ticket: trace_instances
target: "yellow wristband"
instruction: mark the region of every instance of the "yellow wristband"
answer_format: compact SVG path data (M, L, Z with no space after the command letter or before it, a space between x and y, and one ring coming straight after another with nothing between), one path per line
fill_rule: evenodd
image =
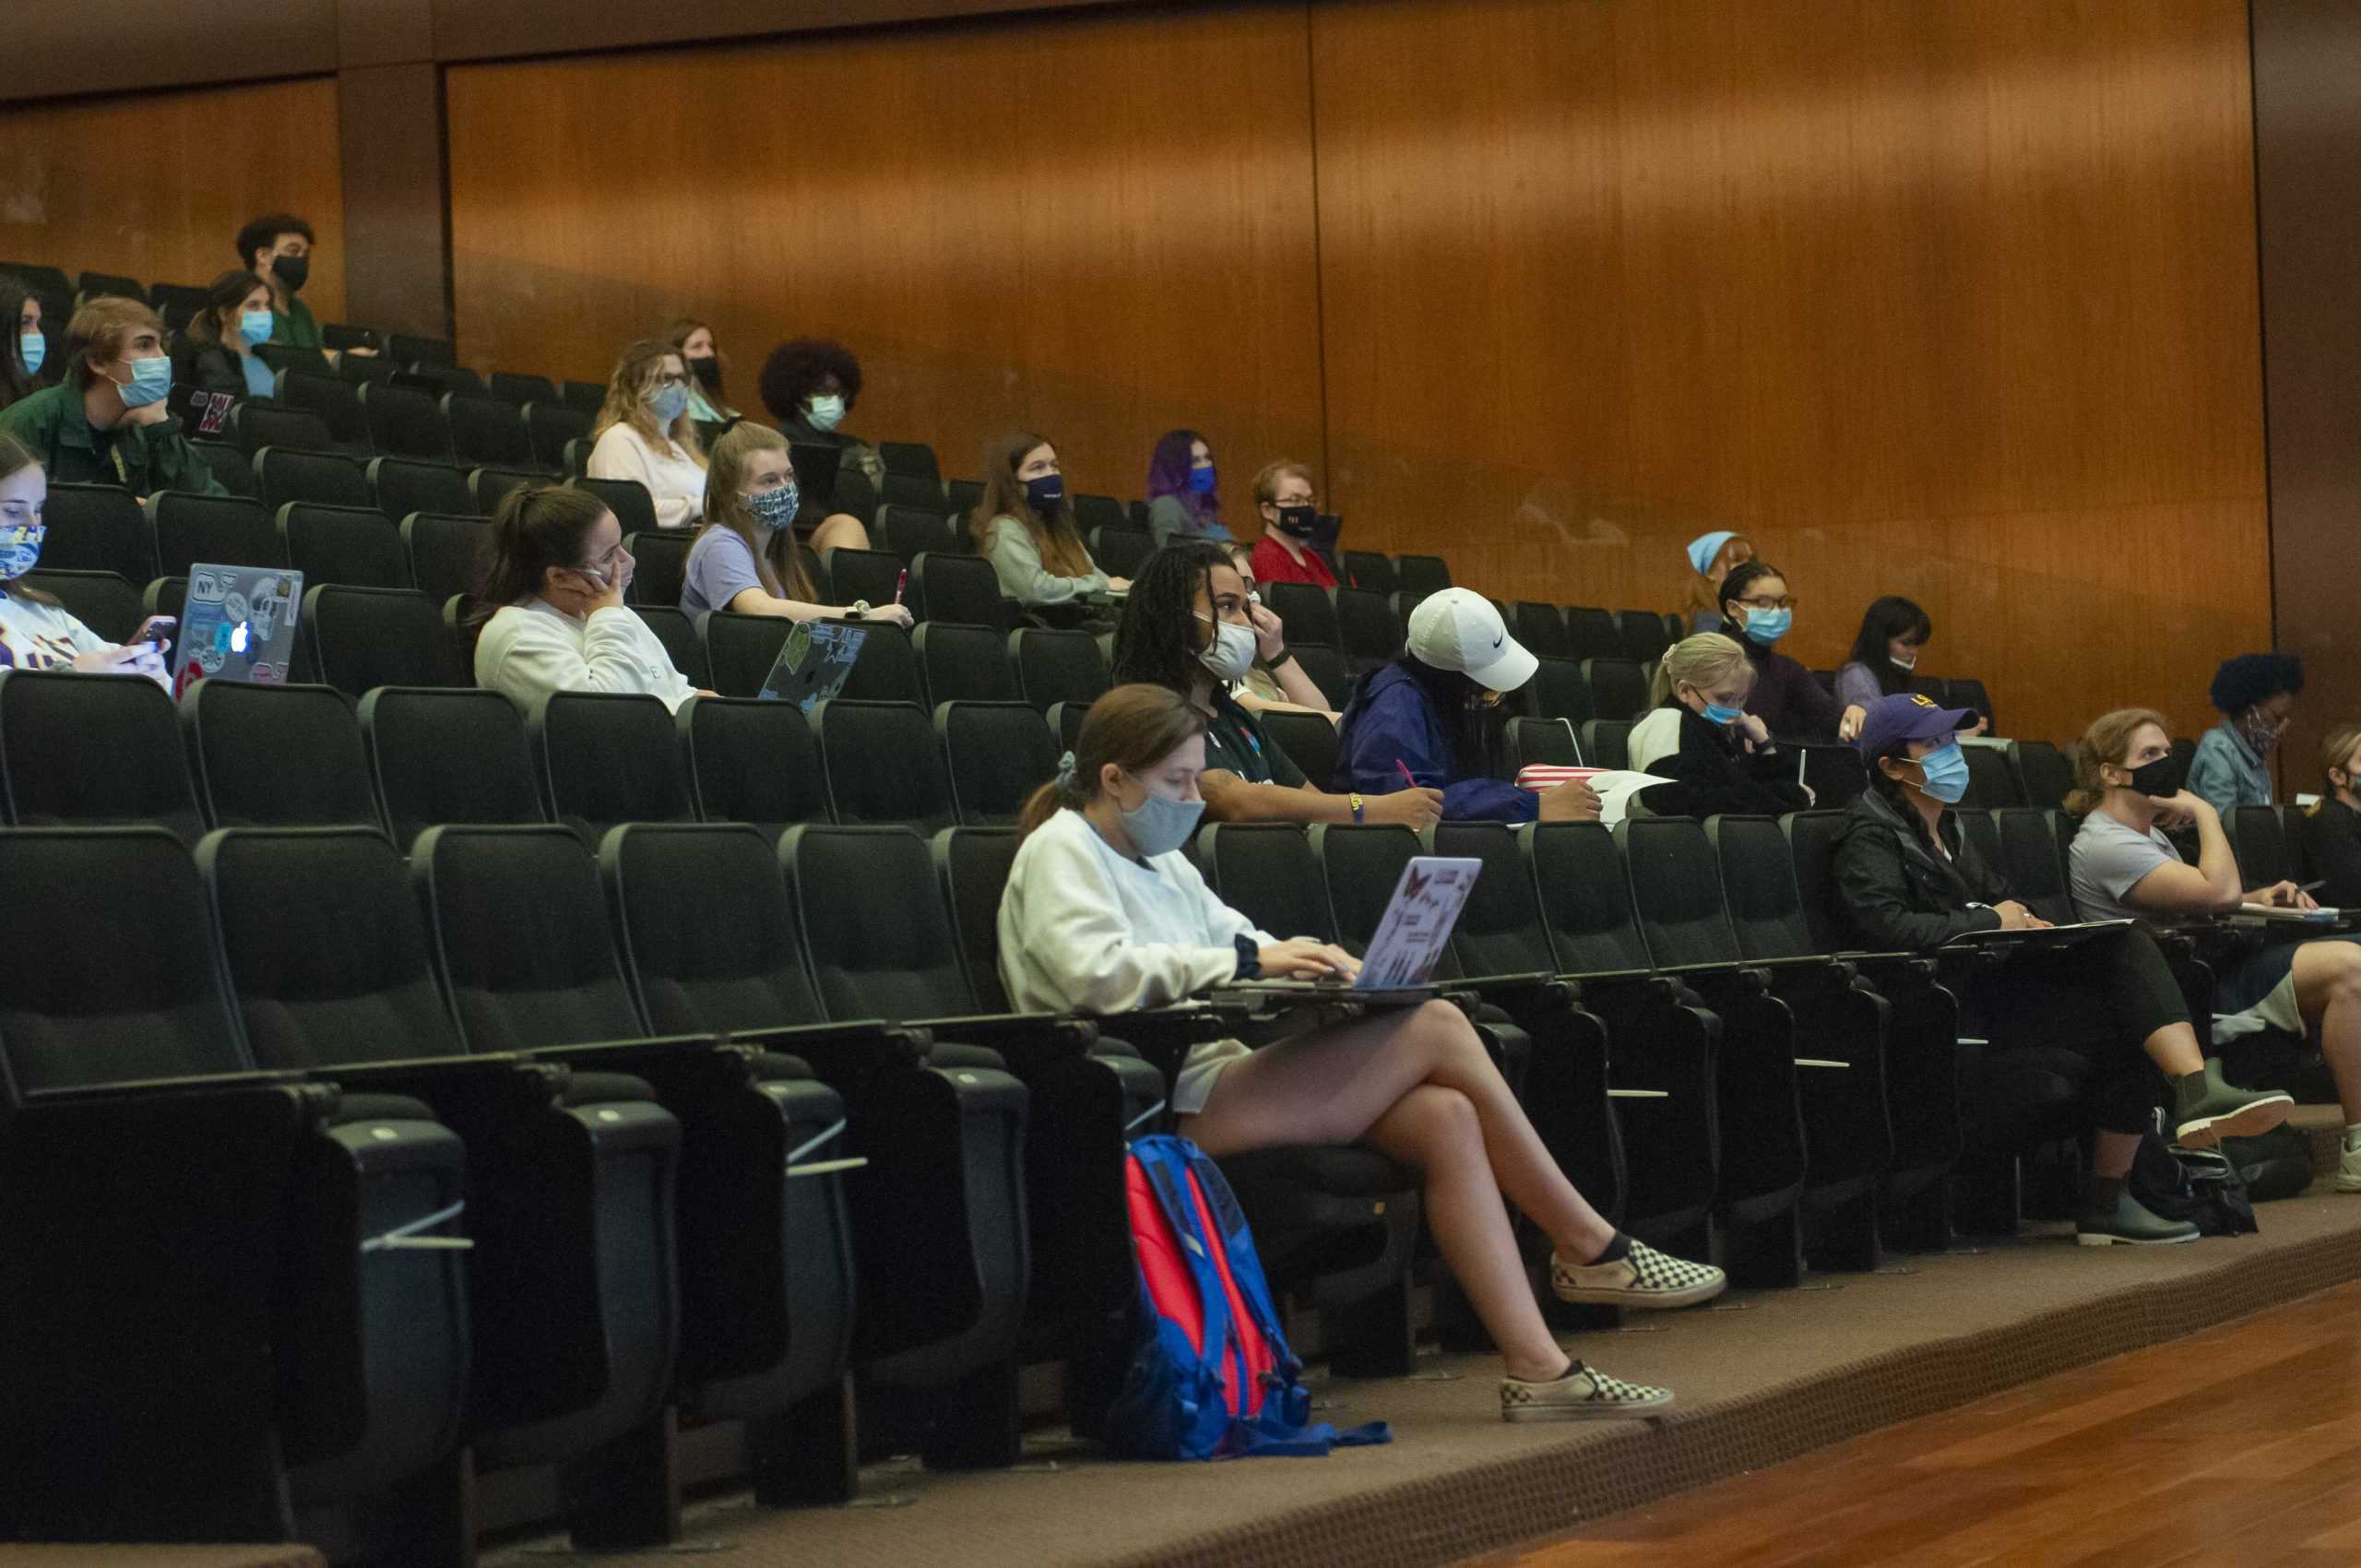
M1358 792L1349 793L1348 798L1353 822L1357 825L1362 824L1364 817L1364 799Z

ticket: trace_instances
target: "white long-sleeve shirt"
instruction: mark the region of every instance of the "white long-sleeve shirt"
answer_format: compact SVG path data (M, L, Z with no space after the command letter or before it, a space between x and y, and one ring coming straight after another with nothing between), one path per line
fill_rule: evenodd
M1236 976L1240 935L1264 946L1276 940L1216 897L1183 852L1173 851L1143 862L1120 856L1080 814L1062 809L1026 838L1015 855L998 916L1000 971L1014 1008L1025 1011L1106 1015L1170 1004ZM1220 1067L1246 1053L1242 1043L1228 1040L1192 1047L1172 1097L1174 1111L1188 1115L1200 1111Z
M28 670L70 667L73 659L82 654L106 650L115 647L91 632L83 623L61 607L38 603L16 594L0 592L0 666Z
M502 607L483 626L473 660L477 683L501 693L523 709L538 696L554 691L650 694L675 711L695 690L671 663L663 644L632 609L604 607L581 619L571 617L537 597Z
M590 478L637 481L650 492L659 527L669 529L693 526L702 517L707 473L679 444L667 440L663 451L653 450L642 435L627 423L615 423L599 435L585 465Z

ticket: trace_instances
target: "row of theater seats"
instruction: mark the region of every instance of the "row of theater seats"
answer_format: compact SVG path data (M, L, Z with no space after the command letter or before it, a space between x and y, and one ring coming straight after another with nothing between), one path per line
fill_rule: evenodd
M1087 1342L1131 1286L1118 1174L1123 1132L1148 1114L1189 1041L1240 1021L1194 1013L1105 1021L1136 1053L1052 1020L962 1016L999 1008L993 918L1014 840L1008 829L800 826L631 824L608 831L597 853L559 826L435 827L400 854L375 826L219 830L190 849L154 828L0 831L0 868L55 913L51 940L78 961L0 978L0 1047L35 1147L11 1227L65 1248L6 1301L36 1343L157 1256L118 1230L139 1203L223 1229L212 1167L228 1165L250 1230L284 1224L289 1250L241 1230L230 1253L252 1276L199 1301L216 1329L272 1327L267 1345L303 1375L230 1387L135 1439L153 1460L202 1443L210 1461L144 1503L255 1527L282 1451L298 1508L391 1503L416 1543L465 1526L452 1467L559 1462L580 1542L658 1539L678 1523L665 1453L673 1420L747 1419L766 1501L842 1494L853 1449L841 1379L851 1367L942 1464L1005 1463L1014 1455L1014 1367ZM1825 876L1825 817L1438 829L1430 847L1486 863L1453 946L1447 987L1478 1012L1545 1138L1594 1201L1635 1234L1702 1256L1712 1236L1743 1283L1794 1284L1803 1266L1871 1267L1882 1244L1941 1245L1949 1176L1962 1151L1955 1020L1929 960L1828 961L1797 874ZM1239 1180L1275 1275L1329 1307L1356 1367L1406 1372L1412 1182L1363 1150L1241 1164ZM1273 928L1364 944L1417 838L1406 829L1212 826L1195 851L1220 895ZM11 1488L70 1526L94 1490L46 1441L66 1408L103 1426L175 1367L187 1335L105 1348L109 1372L69 1401L62 1370L14 1367ZM37 1203L91 1172L72 1139L128 1125L152 1135L66 1227ZM2071 1118L2053 1104L2035 1124L1974 1130L2004 1207L2016 1143ZM274 1194L266 1146L324 1179ZM249 1135L227 1149L204 1145L208 1109ZM473 1253L432 1245L462 1229ZM136 1079L212 1080L141 1091Z

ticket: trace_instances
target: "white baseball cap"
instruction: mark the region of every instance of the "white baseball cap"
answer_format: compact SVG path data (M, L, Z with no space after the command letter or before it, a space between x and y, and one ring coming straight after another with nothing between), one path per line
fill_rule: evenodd
M1458 671L1495 692L1509 692L1522 687L1534 676L1537 659L1509 635L1498 611L1488 599L1465 588L1448 588L1430 596L1414 608L1408 622L1407 651L1434 669Z

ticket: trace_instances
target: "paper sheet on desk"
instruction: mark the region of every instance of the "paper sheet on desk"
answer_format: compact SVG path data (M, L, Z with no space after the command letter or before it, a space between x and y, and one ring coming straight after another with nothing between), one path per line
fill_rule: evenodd
M1584 780L1600 797L1601 812L1599 822L1611 827L1624 820L1632 796L1641 790L1674 780L1633 770L1567 766L1536 764L1521 768L1515 781L1520 788L1537 792L1570 779Z

